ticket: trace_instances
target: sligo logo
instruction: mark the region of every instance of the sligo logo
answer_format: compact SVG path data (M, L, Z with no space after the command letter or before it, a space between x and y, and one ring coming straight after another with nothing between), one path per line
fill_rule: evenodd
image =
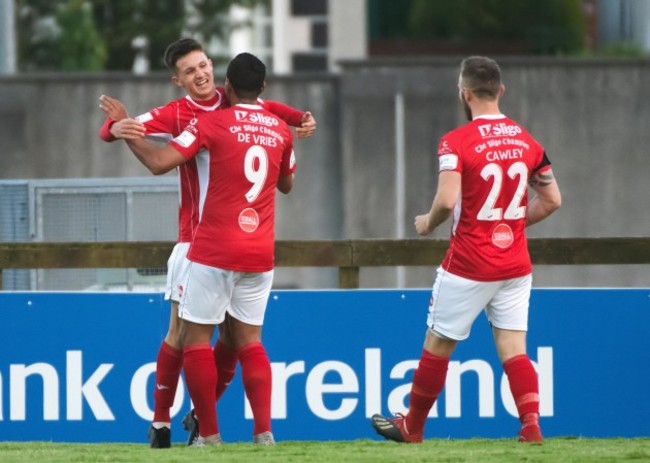
M262 125L265 125L269 127L274 126L280 125L277 119L266 115L259 112L254 112L238 110L234 111L237 122L245 122Z
M486 138L504 136L514 136L522 133L522 129L517 125L509 125L503 122L496 124L487 124L479 125L478 129L482 137Z

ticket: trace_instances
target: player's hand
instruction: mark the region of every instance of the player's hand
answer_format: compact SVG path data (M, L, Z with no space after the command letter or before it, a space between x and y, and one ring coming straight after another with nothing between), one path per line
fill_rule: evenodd
M415 217L414 225L417 233L422 236L425 236L433 232L433 228L431 228L429 221L429 214L422 214L424 215L419 215Z
M311 112L308 111L303 114L301 121L301 126L296 128L296 134L298 138L309 138L315 133L317 125L316 121Z
M100 102L99 107L106 113L107 117L114 121L118 121L129 117L125 107L123 103L119 100L102 94L99 98Z
M129 118L125 118L113 123L110 128L110 132L113 137L120 139L140 139L144 137L146 132L145 126L137 120Z

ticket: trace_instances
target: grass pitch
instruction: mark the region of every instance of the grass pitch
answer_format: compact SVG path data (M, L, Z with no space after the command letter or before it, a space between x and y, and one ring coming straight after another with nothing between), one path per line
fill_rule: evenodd
M292 441L280 442L274 447L253 446L249 443L228 443L220 447L198 448L188 448L181 444L174 444L171 449L151 449L145 444L80 444L37 442L18 443L12 442L0 442L0 463L67 462L173 462L177 463L222 462L252 463L267 462L353 463L360 462L427 462L546 462L550 463L567 462L650 462L650 438L617 439L551 438L540 445L521 444L513 440L489 440L485 439L453 440L429 439L419 445L370 440L316 442L312 441Z

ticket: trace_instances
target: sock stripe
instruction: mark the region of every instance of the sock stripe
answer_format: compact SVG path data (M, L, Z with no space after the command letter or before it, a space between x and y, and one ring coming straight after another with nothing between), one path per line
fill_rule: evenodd
M516 406L519 407L526 404L534 402L539 402L539 394L532 392L530 393L524 394L518 397L516 401Z

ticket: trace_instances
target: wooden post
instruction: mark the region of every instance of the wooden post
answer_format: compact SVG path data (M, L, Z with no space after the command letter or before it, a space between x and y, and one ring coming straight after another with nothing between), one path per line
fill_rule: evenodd
M339 289L359 289L359 275L360 271L359 267L339 267Z

